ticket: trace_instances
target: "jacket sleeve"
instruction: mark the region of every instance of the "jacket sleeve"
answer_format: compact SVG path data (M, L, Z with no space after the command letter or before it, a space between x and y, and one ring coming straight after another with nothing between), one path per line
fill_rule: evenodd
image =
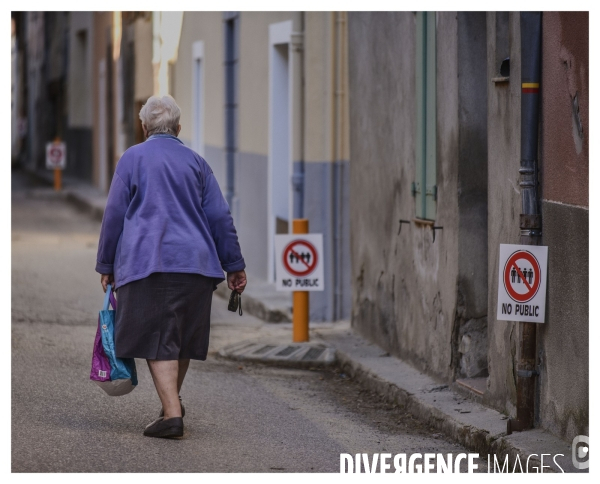
M129 189L117 172L115 172L110 187L106 206L103 217L99 242L97 258L96 271L101 274L114 274L113 266L118 242L123 229L124 220L127 209L129 205L130 197Z
M216 179L210 170L205 179L205 183L202 204L203 209L207 217L211 233L216 246L217 252L222 268L225 272L233 272L240 271L245 269L245 262L242 256L237 235L229 208Z

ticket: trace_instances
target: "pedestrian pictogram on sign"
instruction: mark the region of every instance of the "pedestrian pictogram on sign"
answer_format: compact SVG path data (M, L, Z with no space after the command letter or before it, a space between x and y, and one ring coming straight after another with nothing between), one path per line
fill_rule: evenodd
M525 246L501 244L500 251L497 319L509 321L544 322L545 314L547 251L547 247L537 246Z
M313 272L318 262L318 253L315 247L309 242L305 240L295 240L287 245L283 252L283 263L288 272L293 275L299 277L307 276Z
M322 255L322 234L282 234L275 236L276 266L276 289L282 291L324 291L324 275Z

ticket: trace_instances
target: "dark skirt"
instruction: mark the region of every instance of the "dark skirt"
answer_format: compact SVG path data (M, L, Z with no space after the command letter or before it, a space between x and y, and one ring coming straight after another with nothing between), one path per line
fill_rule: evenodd
M128 283L117 289L117 306L115 326L115 347L117 358L139 358L157 360L170 360L187 359L206 360L209 340L211 305L215 279L197 274L173 273L154 273L146 278Z

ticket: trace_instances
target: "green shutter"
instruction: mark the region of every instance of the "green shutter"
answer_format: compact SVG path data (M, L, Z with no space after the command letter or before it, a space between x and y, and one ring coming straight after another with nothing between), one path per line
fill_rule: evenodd
M427 38L426 71L427 75L426 116L426 140L425 177L426 181L425 200L425 219L434 220L436 216L436 145L436 82L437 78L436 73L436 16L435 12L427 12Z
M435 12L417 12L416 44L416 143L415 147L416 155L416 175L413 187L413 193L416 198L416 218L434 220L436 215L436 69L436 37Z

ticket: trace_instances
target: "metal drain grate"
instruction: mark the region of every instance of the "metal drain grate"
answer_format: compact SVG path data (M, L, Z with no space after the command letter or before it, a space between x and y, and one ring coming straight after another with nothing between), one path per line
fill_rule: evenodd
M322 353L326 350L323 348L311 348L302 358L302 360L305 360L316 359L322 355Z
M253 352L252 354L257 355L264 354L273 349L277 347L275 346L267 345Z
M301 348L297 346L289 346L278 352L275 356L288 356Z

